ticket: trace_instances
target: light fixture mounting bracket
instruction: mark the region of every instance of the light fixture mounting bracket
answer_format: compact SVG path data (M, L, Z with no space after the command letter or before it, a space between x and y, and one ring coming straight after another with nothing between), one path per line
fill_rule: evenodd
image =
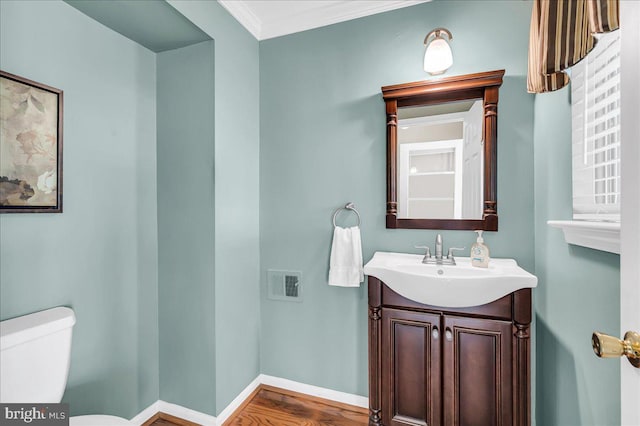
M434 40L436 38L440 38L442 33L446 34L449 41L453 40L452 39L452 35L450 31L445 28L441 27L435 29L428 33L424 40L424 45L428 45L429 39L433 36Z

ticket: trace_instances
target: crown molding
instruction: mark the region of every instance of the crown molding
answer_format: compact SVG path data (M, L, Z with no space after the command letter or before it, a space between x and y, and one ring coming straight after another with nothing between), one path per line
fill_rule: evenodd
M217 0L234 18L258 40L261 40L262 22L253 12L245 0Z
M285 8L281 18L274 20L265 21L252 9L250 0L217 0L223 7L258 40L264 40L311 29L343 22L362 17L372 15L431 1L432 0L404 0L382 1L381 0L329 2L325 5L318 7L318 2L309 2L309 7L304 10L294 14L287 14ZM274 2L272 7L279 7L278 2Z
M339 5L332 7L320 9L310 9L293 17L275 22L264 23L261 35L261 40L268 39L321 27L351 20L392 10L411 6L425 2L425 0L406 0L384 1L367 1L345 2Z

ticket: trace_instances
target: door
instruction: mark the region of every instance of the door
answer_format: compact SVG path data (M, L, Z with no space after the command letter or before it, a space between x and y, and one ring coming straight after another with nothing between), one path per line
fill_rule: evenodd
M505 321L444 316L444 326L443 374L443 424L455 426L513 426L512 381L512 323Z
M640 332L640 257L640 167L640 120L636 119L640 116L640 82L637 75L640 70L640 51L637 46L640 45L640 2L630 1L621 1L620 6L622 51L621 56L621 152L622 190L623 194L621 207L621 337L628 331ZM640 369L633 368L627 360L623 358L621 368L621 420L623 425L640 425Z
M462 219L477 219L482 217L484 206L484 195L483 191L484 185L484 167L483 144L482 135L484 114L482 101L478 100L473 105L469 111L463 125L463 139L464 143L463 152L463 165L462 172L463 176L462 191Z
M382 313L381 365L382 379L382 394L381 398L382 422L385 426L416 425L441 425L441 398L440 343L440 315L383 308Z

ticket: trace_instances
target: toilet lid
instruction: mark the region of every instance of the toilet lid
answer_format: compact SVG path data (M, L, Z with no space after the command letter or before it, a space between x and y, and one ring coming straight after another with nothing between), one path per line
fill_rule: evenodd
M85 416L80 416L70 417L70 426L120 426L127 425L131 426L133 424L127 420L123 418L113 416L101 415L89 415Z

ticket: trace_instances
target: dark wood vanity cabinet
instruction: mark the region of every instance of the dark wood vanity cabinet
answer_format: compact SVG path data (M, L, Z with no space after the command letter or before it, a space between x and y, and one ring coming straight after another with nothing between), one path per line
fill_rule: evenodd
M425 305L403 298L374 277L369 277L369 375L370 425L396 426L401 425L458 426L528 426L530 422L530 366L529 327L531 320L531 290L525 288L486 305L469 308L441 308Z

